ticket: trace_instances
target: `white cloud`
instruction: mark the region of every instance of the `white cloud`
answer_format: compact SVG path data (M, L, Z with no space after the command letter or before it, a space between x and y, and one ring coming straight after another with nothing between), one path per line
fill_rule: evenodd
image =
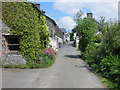
M65 13L67 13L71 16L72 14L72 16L76 14L76 13L79 9L82 10L88 9L93 12L95 18L97 19L101 16L105 16L108 21L110 18L115 19L113 18L118 18L118 1L120 0L108 0L110 1L106 0L103 1L99 0L80 0L78 1L80 2L76 2L79 0L61 0L59 2L55 2L53 6L54 6L55 9Z
M69 13L73 15L77 13L79 10L78 8L73 8L73 9L66 11Z
M95 19L99 20L100 18L100 16L102 16L106 17L106 20L118 18L118 1L120 0L32 0L30 1L43 2L54 2L53 6L55 9L68 14L71 16L65 16L59 19L58 22L57 22L60 27L66 27L68 31L69 30L70 31L73 27L75 24L72 18L76 13L78 10L82 10L84 11L84 15L83 16L85 17L87 12L92 12L94 16ZM85 10L86 9L88 10Z
M63 28L67 28L66 29L69 33L74 26L75 26L75 22L73 21L72 17L68 16L65 16L61 18L58 20L58 23L59 27Z

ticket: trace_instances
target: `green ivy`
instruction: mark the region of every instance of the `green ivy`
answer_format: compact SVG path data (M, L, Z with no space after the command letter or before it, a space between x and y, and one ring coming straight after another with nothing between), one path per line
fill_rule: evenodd
M46 20L45 16L41 13L31 4L24 2L2 2L2 18L3 22L7 24L7 25L10 29L11 30L10 32L14 34L20 35L21 36L20 41L20 51L23 56L28 60L38 60L40 56L43 51L43 50L49 42L49 32L46 24Z

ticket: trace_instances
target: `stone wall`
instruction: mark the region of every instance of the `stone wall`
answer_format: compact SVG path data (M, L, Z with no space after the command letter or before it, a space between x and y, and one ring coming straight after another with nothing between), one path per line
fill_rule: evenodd
M0 56L2 59L2 63L5 64L26 64L26 61L19 52L13 53L9 52L9 47L8 49L6 38L4 36L5 34L9 34L5 31L9 31L9 27L6 27L8 26L1 21L0 24Z
M26 60L23 58L21 54L17 53L7 53L5 56L4 60L1 62L4 64L16 64L14 65L22 64L26 64Z
M2 63L5 64L17 64L15 65L20 64L26 64L26 60L24 59L20 53L21 52L17 52L13 53L15 52L10 52L9 48L8 48L6 43L7 43L5 38L3 35L2 40Z

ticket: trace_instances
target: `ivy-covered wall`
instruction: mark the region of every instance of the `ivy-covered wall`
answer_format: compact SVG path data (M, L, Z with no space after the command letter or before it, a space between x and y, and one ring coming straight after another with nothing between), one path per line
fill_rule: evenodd
M21 36L20 41L20 51L21 53L26 59L31 60L38 60L43 50L49 42L49 33L48 29L46 25L46 20L45 16L36 9L31 3L21 2L2 2L2 21L11 29L10 33L16 34Z

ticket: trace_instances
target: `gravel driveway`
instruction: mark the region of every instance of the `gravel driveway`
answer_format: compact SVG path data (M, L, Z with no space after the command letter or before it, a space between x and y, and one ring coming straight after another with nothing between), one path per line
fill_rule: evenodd
M56 57L56 61L54 65L48 68L44 69L31 69L33 70L27 69L3 69L2 72L2 87L5 88L104 88L103 84L100 81L96 75L91 72L89 67L88 66L84 61L80 59L80 52L76 50L76 48L71 46L71 44L69 43L65 45L64 45L59 51Z

